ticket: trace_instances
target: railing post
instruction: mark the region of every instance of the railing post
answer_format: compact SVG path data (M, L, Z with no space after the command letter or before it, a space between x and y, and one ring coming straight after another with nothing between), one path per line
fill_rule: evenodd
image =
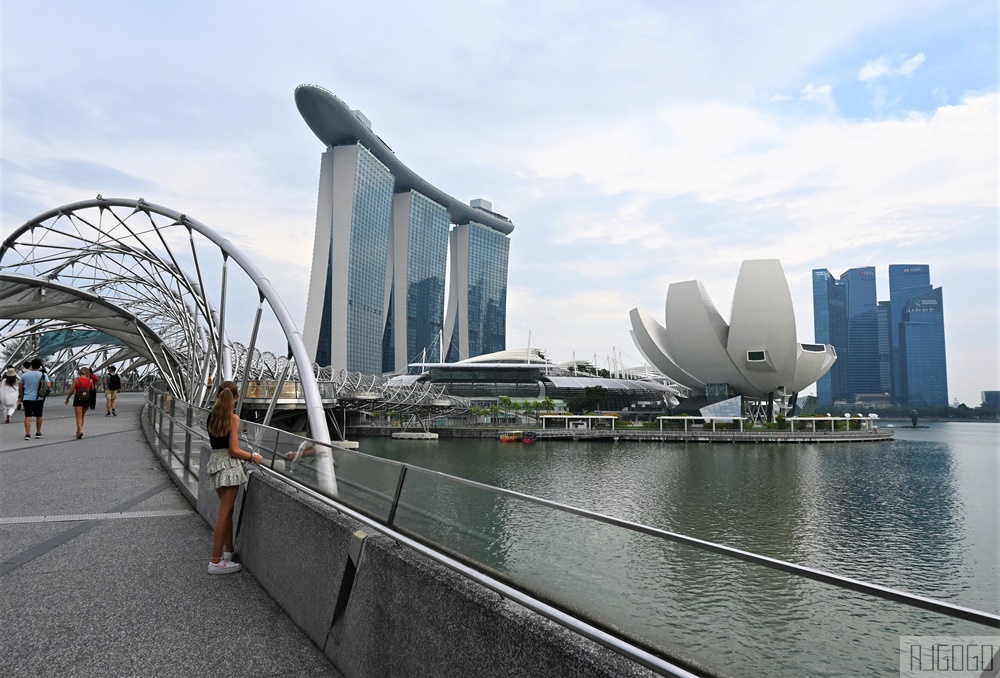
M164 406L165 394L161 392L158 396L158 418L156 428L157 435L162 438L163 416L163 410Z
M191 452L191 434L190 430L192 426L193 418L193 408L191 403L187 403L187 406L185 418L185 424L184 461L183 465L185 470L190 470Z
M174 423L174 418L176 402L176 398L172 397L169 402L168 421L167 446L168 453L172 455L174 454L173 445Z
M389 514L386 523L386 525L391 527L393 524L406 474L407 468L404 464L401 468L394 494Z

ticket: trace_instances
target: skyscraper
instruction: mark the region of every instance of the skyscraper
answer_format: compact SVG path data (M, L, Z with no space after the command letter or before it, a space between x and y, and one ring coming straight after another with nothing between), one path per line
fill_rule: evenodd
M507 267L510 240L477 222L455 227L451 233L451 287L444 334L448 340L446 360L450 362L488 353L505 350Z
M383 351L383 372L393 372L418 359L426 350L433 361L439 359L442 325L445 302L446 259L440 254L447 251L450 220L447 209L413 190L394 195L393 212L393 237L391 243L390 269L385 278L392 281ZM405 323L394 322L396 318L405 318Z
M891 366L891 341L889 331L891 319L891 309L889 301L880 301L877 308L879 353L879 393L891 393L892 389Z
M879 365L878 319L875 267L850 268L838 280L826 269L813 269L814 328L817 342L833 344L839 358L831 370L817 382L817 394L820 404L830 405L836 402L854 402L859 393L867 394L880 392Z
M902 390L906 399L900 403L910 407L927 406L948 406L948 394L942 288L938 287L922 294L916 295L907 300L902 311L902 319L899 326L902 384Z
M324 89L305 85L295 89L296 104L305 121L327 148L322 157L312 268L303 337L317 364L370 374L401 371L425 354L436 360L442 353L465 358L505 348L506 298L509 240L514 225L484 200L462 203L431 185L401 163L390 148L371 129L367 118ZM452 280L445 300L445 278L449 257ZM446 333L444 319L446 304L450 320Z
M904 406L908 402L905 384L905 370L904 357L900 347L900 324L903 318L903 312L907 302L913 297L928 292L932 289L929 277L929 266L918 264L889 265L890 321L889 329L891 342L890 351L893 402Z
M847 302L848 346L848 400L854 400L858 393L868 394L878 393L880 388L876 280L874 267L851 268L843 274L841 280L845 282Z
M838 360L829 373L817 382L817 394L820 404L829 405L838 402L853 402L858 394L891 392L891 401L900 406L948 405L948 400L942 290L930 285L929 266L920 264L889 265L890 301L876 302L875 268L867 267L850 269L837 280L825 269L813 269L814 323L817 341L833 344L837 351Z
M828 373L817 381L817 398L820 405L829 405L847 398L848 351L846 301L846 287L826 269L813 269L812 274L815 342L823 344L831 344L836 348L838 358Z

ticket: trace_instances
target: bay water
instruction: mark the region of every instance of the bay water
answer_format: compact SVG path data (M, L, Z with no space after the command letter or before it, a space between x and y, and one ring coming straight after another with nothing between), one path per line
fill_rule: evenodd
M1000 494L1000 423L929 422L928 428L896 428L894 440L875 443L756 445L744 444L542 441L533 445L503 444L491 439L443 439L425 442L362 437L360 451L818 569L992 613L1000 613ZM900 635L1000 635L996 631L677 545L637 537L540 510L514 510L505 502L494 499L461 506L470 499L441 495L426 510L456 514L457 519L478 513L475 530L490 537L476 558L573 610L684 661L730 675L896 675Z

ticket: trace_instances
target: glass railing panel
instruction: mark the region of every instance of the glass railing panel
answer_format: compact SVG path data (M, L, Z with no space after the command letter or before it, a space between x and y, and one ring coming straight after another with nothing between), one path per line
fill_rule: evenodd
M355 451L334 447L333 451L338 489L338 500L384 523L388 520L402 465L386 460L359 453Z
M262 381L250 381L247 385L246 397L249 399L261 399L269 397L268 388L268 382Z
M538 598L638 645L695 669L702 667L733 676L793 676L829 674L831 665L844 675L898 675L900 635L991 635L988 628L706 551L462 483L409 468L392 526Z
M337 500L381 522L387 521L402 465L334 446L331 451L337 487ZM272 457L265 454L265 464L274 470L323 494L328 494L323 478L322 460L316 452L316 446L302 437L271 429L271 434L279 433Z

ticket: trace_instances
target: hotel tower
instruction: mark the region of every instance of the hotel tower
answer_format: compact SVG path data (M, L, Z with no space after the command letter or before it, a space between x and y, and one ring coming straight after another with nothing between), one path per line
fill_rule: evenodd
M493 211L490 203L481 199L461 203L423 180L398 160L392 150L372 131L369 119L323 88L306 85L296 88L295 100L302 117L327 148L322 155L313 257L303 336L316 364L368 374L400 372L410 363L426 357L428 361L457 360L505 349L506 305L509 235L515 228L508 218Z

